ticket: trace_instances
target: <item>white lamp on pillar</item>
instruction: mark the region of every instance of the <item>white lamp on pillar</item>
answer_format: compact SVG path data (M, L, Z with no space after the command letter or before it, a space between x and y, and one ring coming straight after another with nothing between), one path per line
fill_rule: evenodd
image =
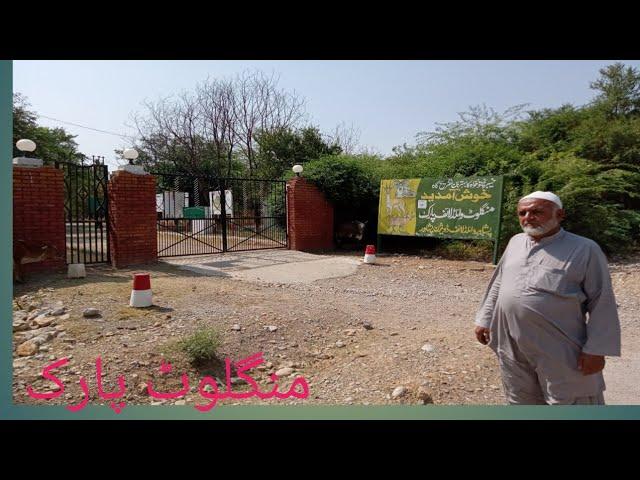
M36 148L36 143L29 139L21 139L16 142L16 148L22 152L23 152L23 156L14 158L12 163L17 166L32 167L42 167L44 162L40 159L34 158L30 158L26 156L26 152L33 152Z
M138 174L144 174L148 173L144 171L144 167L140 165L134 165L133 162L139 155L136 149L128 148L123 151L123 157L128 160L128 164L119 167L119 170L123 170L131 173Z
M16 146L20 151L25 152L33 152L36 148L36 143L29 139L21 139L16 142Z
M300 175L303 171L303 166L299 164L297 164L293 166L292 171L299 177Z
M133 165L133 160L134 160L139 157L138 151L132 148L128 148L130 149L125 149L123 153L124 158L128 160L129 164L129 165Z

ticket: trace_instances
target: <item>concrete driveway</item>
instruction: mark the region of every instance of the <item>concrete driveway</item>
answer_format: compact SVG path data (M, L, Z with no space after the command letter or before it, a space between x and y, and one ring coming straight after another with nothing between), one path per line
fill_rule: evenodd
M225 276L247 281L255 281L271 283L310 283L321 279L343 277L355 273L362 261L351 257L328 255L319 255L284 249L265 250L182 257L167 257L159 260L165 263L177 266L178 268L209 276Z

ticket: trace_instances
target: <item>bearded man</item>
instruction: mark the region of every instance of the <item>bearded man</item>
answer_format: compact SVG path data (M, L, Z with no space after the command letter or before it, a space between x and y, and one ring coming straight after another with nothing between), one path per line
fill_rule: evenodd
M497 355L501 371L505 395L509 404L572 404L603 405L605 385L603 374L606 356L621 356L620 323L606 257L596 242L566 231L560 226L565 214L560 198L552 192L537 191L522 198L518 203L517 212L523 232L512 237L492 277L475 320L475 335L479 342L490 347Z

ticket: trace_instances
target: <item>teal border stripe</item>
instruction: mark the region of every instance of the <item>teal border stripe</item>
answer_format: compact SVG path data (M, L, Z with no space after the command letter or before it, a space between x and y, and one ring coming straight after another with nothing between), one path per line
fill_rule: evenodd
M115 420L119 419L170 420L186 419L193 420L348 420L385 419L410 420L470 420L475 419L498 420L553 420L557 419L584 420L621 420L640 419L640 406L451 406L230 406L220 405L203 414L190 406L149 406L127 405L119 415L107 406L89 406L78 412L70 412L61 406L38 406L12 405L12 264L12 229L5 227L0 246L0 306L3 320L0 328L0 419L83 419ZM0 225L12 226L12 61L0 61Z
M640 418L640 406L462 406L316 406L312 407L300 406L228 406L220 405L205 413L199 412L191 406L146 406L132 405L124 408L120 414L116 414L107 406L88 406L80 412L69 412L62 406L12 406L9 411L12 419L81 419L116 420L120 419L159 420L373 420L377 419L394 420L588 420L627 420Z
M0 224L4 233L0 238L0 368L0 415L5 416L9 411L12 395L12 298L13 294L12 277L12 231L13 220L12 213L13 206L12 195L12 112L13 73L11 61L0 60Z

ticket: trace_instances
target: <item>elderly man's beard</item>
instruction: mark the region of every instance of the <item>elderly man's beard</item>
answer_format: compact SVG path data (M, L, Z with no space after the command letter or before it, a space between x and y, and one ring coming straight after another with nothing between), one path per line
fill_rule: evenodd
M540 236L545 234L557 227L559 225L559 221L554 217L550 219L546 222L538 227L524 226L522 228L525 233L531 236Z

